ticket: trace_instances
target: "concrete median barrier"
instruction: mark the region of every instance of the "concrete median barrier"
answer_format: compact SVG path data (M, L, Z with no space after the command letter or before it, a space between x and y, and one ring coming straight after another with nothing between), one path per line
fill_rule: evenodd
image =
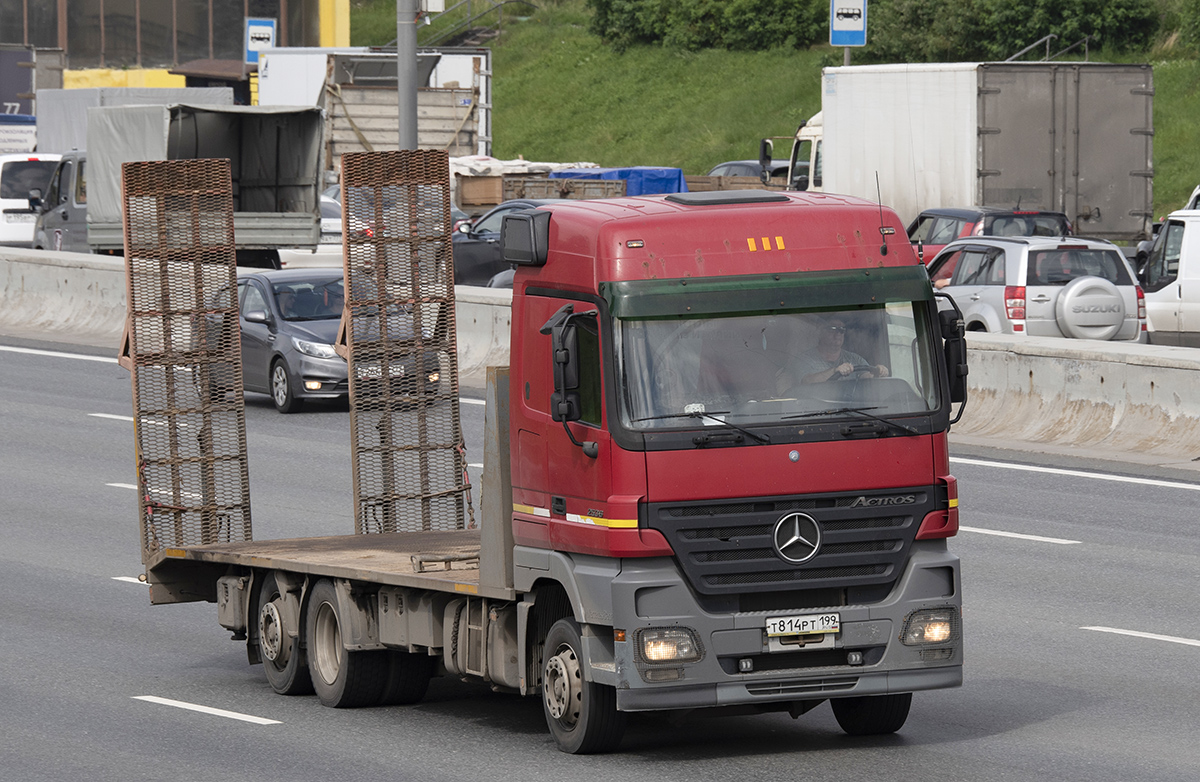
M972 333L968 335L969 399L964 417L954 428L955 434L1088 450L1100 456L1108 452L1142 455L1160 461L1188 461L1200 455L1200 349Z
M0 281L4 299L0 308L0 333L26 339L109 347L116 353L126 315L125 266L122 257L6 248L0 248ZM487 366L507 364L512 290L462 287L456 291L456 315L461 383L470 387L483 387Z
M1200 456L1200 350L1146 345L969 333L970 397L963 419L954 427L954 436L1025 444L1030 447L1086 449L1099 456L1107 452L1143 455L1161 461L1187 461ZM3 284L3 303L0 307L0 333L29 339L117 348L125 316L125 279L123 258L0 248L0 280ZM487 366L508 364L512 290L463 287L456 292L460 382L467 387L482 386Z

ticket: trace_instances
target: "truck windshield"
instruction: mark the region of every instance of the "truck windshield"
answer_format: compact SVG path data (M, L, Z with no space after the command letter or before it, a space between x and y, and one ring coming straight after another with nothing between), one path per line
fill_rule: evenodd
M940 400L927 306L922 302L893 302L865 307L735 315L616 320L615 345L622 421L626 427L641 431L719 426L722 422L743 427L791 423L798 418L816 421L861 417L863 412L883 418L931 413L939 408Z

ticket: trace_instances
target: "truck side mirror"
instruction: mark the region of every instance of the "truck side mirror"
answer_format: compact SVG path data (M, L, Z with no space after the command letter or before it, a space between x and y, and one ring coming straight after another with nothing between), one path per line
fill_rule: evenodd
M956 307L952 310L942 310L938 312L944 347L944 353L949 383L950 399L951 403L964 403L967 397L967 386L966 379L968 372L964 321L961 313ZM944 294L938 294L943 297L950 298Z
M503 216L500 241L503 261L519 265L536 266L545 265L547 259L551 213L545 210L532 209L517 211Z
M807 174L799 174L794 179L792 185L792 189L796 191L807 191L809 186L809 178Z
M42 199L42 190L38 188L33 188L28 193L28 202L30 211L36 212L40 212L43 204Z
M598 444L593 441L579 442L566 424L570 421L580 420L582 416L582 403L579 389L580 375L577 327L573 320L577 318L593 316L596 312L574 313L574 304L565 304L540 328L540 333L551 336L551 352L553 364L554 392L551 397L550 412L552 420L562 422L565 430L572 443L582 448L585 455L595 459L598 454Z
M760 153L759 157L760 169L760 179L764 184L768 184L770 180L770 168L773 157L773 142L767 138L763 138L760 142Z

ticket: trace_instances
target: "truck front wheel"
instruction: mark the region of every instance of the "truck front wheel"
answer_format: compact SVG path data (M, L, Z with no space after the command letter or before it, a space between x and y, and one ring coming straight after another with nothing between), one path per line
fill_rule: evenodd
M560 750L573 754L606 753L618 747L625 728L625 714L617 710L615 688L585 681L581 656L582 648L580 628L573 618L563 618L552 625L546 637L542 671L543 706L548 727Z
M376 705L382 696L387 679L389 661L383 651L348 651L342 643L343 619L340 615L338 597L332 581L323 578L312 589L307 613L306 634L312 685L322 705L338 708L350 708Z
M837 721L842 729L849 735L877 735L894 733L902 727L906 720L911 706L912 693L831 699L830 703Z
M274 573L268 573L263 580L258 599L258 635L259 655L262 660L267 679L274 691L284 695L296 695L313 693L313 689L304 652L299 643L299 635L292 636L291 632L299 629L288 627L280 589Z

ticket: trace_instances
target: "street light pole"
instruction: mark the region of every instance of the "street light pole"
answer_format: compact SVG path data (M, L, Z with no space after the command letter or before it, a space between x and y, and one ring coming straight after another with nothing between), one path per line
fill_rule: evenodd
M397 0L397 82L399 142L399 148L403 150L417 150L417 37L416 26L420 0Z

